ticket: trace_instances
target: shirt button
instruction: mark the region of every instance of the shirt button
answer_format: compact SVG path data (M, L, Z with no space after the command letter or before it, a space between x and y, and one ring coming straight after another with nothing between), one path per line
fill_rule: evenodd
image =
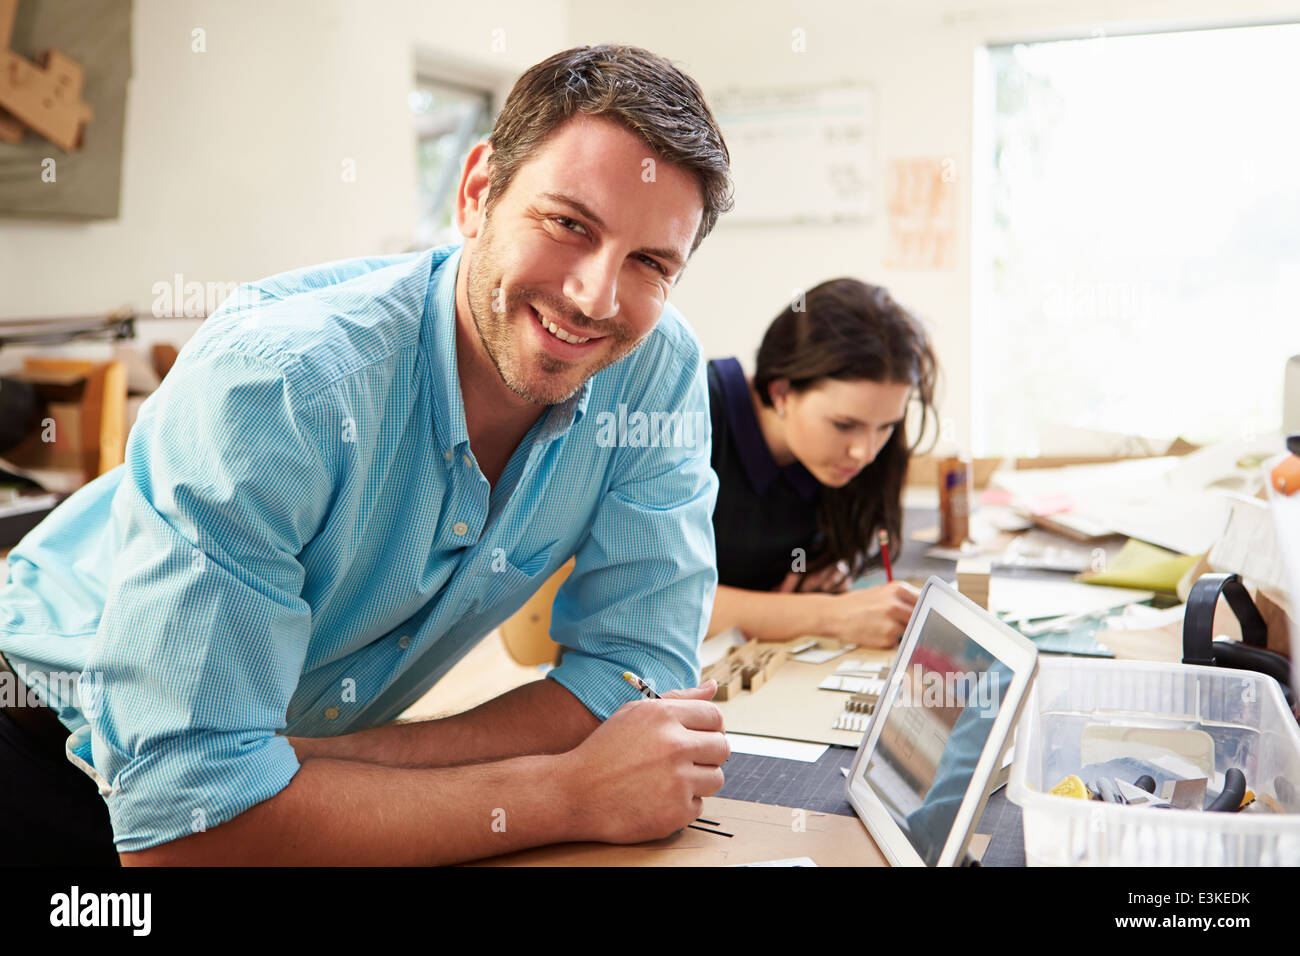
M398 643L399 648L406 649L409 645L411 640L409 636L403 636L399 638Z
M464 536L468 531L468 525L463 522L456 522L453 526L453 532L458 536Z
M329 720L333 720L337 718L339 714L339 711L337 707L328 707L324 713L325 717Z
M463 455L463 461L466 466L472 466L472 459L467 455Z
M445 452L445 459L449 462L453 459L454 453L452 449L447 449Z

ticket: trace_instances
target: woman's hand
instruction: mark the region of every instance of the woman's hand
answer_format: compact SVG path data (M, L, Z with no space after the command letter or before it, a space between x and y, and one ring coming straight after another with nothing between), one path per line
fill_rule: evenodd
M848 644L877 648L891 648L896 646L909 621L919 593L913 586L900 580L875 587L827 596L824 601L822 626L815 631Z
M815 572L789 572L775 591L779 593L843 593L849 589L849 565L842 561Z

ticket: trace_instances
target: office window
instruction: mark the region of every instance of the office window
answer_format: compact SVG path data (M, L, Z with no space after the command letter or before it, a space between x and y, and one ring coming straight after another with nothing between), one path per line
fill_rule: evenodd
M1300 86L1300 24L1007 45L988 48L990 188L980 226L988 242L977 254L975 338L976 450L989 455L1062 451L1085 430L1201 441L1247 437L1280 427L1285 357L1300 352L1300 136L1294 97Z
M416 239L419 246L425 247L459 239L452 220L453 204L464 160L472 146L490 133L493 120L491 93L487 90L462 87L425 78L419 80L408 98L416 134L418 189L420 211Z

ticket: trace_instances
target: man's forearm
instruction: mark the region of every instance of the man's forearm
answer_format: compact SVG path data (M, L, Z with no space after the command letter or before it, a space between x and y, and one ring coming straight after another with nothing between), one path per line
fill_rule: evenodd
M410 770L328 758L308 759L283 791L216 828L138 852L119 854L123 865L434 865L464 861L539 845L583 838L581 809L575 806L563 756L529 756L470 766Z
M416 768L447 767L528 754L554 754L566 752L579 744L601 723L576 697L556 681L544 679L519 687L464 713L441 719L392 724L334 738L289 738L300 761L322 757L369 762L391 767Z

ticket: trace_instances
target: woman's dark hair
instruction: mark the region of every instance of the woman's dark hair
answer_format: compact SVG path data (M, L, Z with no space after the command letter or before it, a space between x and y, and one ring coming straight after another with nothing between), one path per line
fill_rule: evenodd
M932 418L937 422L934 395L938 366L927 335L919 321L882 288L849 278L838 278L817 285L781 312L768 328L758 352L753 383L761 401L772 408L769 385L780 379L788 380L791 391L806 391L828 379L908 385L912 390L911 400L920 405L921 417L915 442L907 443L905 426L896 428L873 462L843 488L823 487L817 512L822 545L808 559L809 573L843 560L855 577L876 562L868 559L880 528L887 529L894 554L901 550L901 491L908 464Z

